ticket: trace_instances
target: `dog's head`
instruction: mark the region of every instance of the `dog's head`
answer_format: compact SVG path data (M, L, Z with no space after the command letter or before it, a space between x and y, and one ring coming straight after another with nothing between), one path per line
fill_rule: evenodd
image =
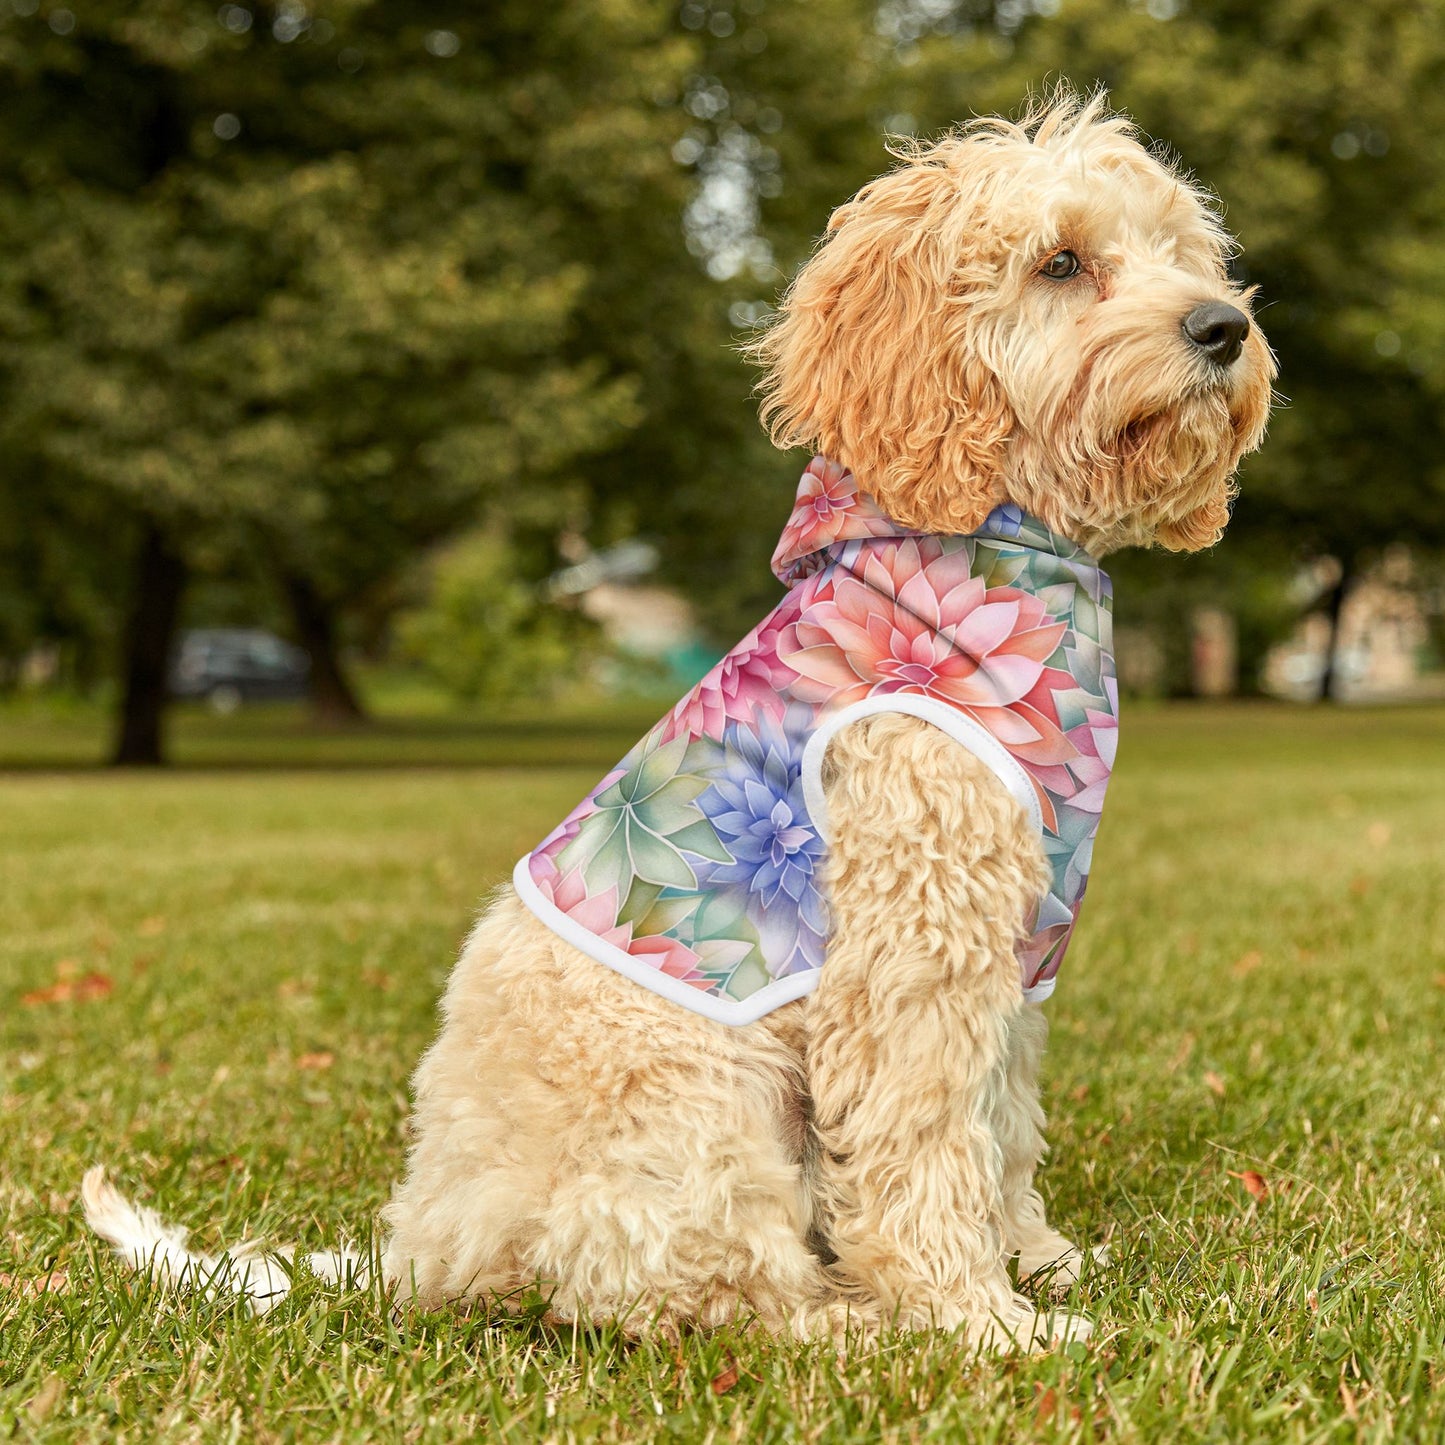
M932 144L908 145L897 168L871 183L833 215L824 241L795 278L775 320L751 349L765 368L763 414L777 445L810 446L847 464L898 522L929 531L972 532L999 501L1011 500L1098 554L1131 543L1194 550L1215 543L1227 522L1235 466L1264 435L1274 358L1225 269L1231 244L1210 201L1167 163L1141 146L1127 120L1109 113L1104 102L1059 93L1019 122L980 120Z

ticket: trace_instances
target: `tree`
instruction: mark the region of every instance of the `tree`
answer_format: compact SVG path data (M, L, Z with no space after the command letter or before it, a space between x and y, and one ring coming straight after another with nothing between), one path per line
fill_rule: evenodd
M668 207L654 207L645 224L613 199L619 179L600 167L576 167L565 153L538 175L538 185L599 259L580 298L571 344L582 354L605 356L610 370L639 378L638 423L577 464L583 485L576 521L599 543L642 532L662 542L662 576L689 594L716 640L730 642L776 599L777 585L766 566L789 509L803 459L779 456L762 433L752 392L755 375L738 354L738 346L824 229L830 211L864 178L887 165L880 137L887 110L872 5L865 0L809 0L808 4L737 0L686 0L661 8L687 55L686 72L653 85L652 101L678 130L666 148L651 152L657 194L672 197Z
M431 6L363 0L189 9L179 0L98 0L84 9L0 16L0 515L0 646L13 655L28 636L73 637L76 666L92 672L129 636L124 758L160 756L157 628L181 615L188 573L263 567L314 659L324 705L339 717L355 707L338 651L350 619L386 614L411 559L465 528L505 537L527 579L549 569L563 525L600 543L640 530L662 542L665 573L690 591L720 636L733 634L774 592L765 567L800 460L774 455L757 428L748 372L732 350L824 227L830 209L887 166L882 131L933 131L974 111L1008 109L1054 74L1101 83L1227 198L1290 398L1262 457L1248 466L1231 544L1358 563L1396 536L1438 547L1445 538L1438 404L1445 377L1445 310L1434 283L1445 174L1434 145L1443 106L1441 0L1134 3L1080 0L1058 7L975 0L681 0L499 0L440 27ZM1237 591L1240 568L1203 559L1190 574L1201 590ZM1148 591L1153 562L1124 563Z
M626 209L635 227L655 201L664 226L680 211L687 181L668 158L679 120L652 97L665 84L680 92L690 50L658 3L495 4L453 30L435 29L428 6L350 0L315 18L295 2L262 12L227 4L201 22L175 0L107 4L0 19L0 370L6 466L83 497L122 519L106 544L130 547L132 580L117 761L159 761L163 670L190 556L262 549L322 652L341 610L388 584L417 549L490 512L553 530L582 490L574 465L640 419L638 379L572 333L595 258L548 185L563 171L595 178L599 206ZM598 66L597 53L627 55L626 65Z

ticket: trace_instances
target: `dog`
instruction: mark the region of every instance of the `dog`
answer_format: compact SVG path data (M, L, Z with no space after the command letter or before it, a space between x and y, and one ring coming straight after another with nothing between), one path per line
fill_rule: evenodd
M895 151L899 163L841 207L756 343L764 421L776 446L814 450L776 566L791 588L779 611L727 658L520 867L474 928L445 992L441 1032L417 1068L408 1170L385 1211L384 1277L399 1300L511 1301L540 1286L556 1320L607 1319L666 1336L743 1319L778 1335L869 1340L888 1328L956 1330L977 1349L1039 1348L1088 1336L1090 1322L1018 1294L1008 1272L1072 1283L1085 1255L1048 1223L1034 1176L1045 1148L1037 1079L1047 1030L1040 1006L1073 927L1112 751L1115 702L1107 638L1108 586L1096 560L1120 546L1210 547L1226 527L1238 462L1263 439L1276 366L1228 265L1233 246L1210 199L1098 97L1058 92L1015 121L988 118ZM90 1223L130 1259L177 1278L219 1271L147 1211L134 1211L94 1169L83 1191ZM263 1305L285 1288L273 1268L228 1262L228 1282Z

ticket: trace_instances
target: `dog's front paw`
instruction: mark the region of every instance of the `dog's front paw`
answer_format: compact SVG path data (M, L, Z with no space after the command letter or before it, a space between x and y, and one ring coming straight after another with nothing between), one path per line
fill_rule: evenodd
M1054 1311L1037 1316L1032 1348L1039 1349L1059 1348L1075 1343L1083 1343L1090 1338L1094 1327L1091 1319L1081 1314L1063 1311Z
M1096 1245L1086 1253L1060 1237L1057 1242L1062 1247L1019 1252L1018 1277L1020 1285L1026 1284L1060 1294L1068 1291L1079 1279L1085 1268L1086 1260L1091 1260L1095 1264L1105 1264L1109 1258L1108 1245Z
M980 1329L970 1332L970 1338L980 1350L996 1352L1022 1351L1036 1353L1087 1340L1092 1332L1092 1322L1083 1315L1059 1311L1041 1311L1031 1299L1015 1295L1006 1309L995 1314Z

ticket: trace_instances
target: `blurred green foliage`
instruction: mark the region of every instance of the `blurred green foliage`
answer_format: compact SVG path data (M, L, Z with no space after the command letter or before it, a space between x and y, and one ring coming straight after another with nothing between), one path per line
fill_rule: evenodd
M638 381L576 341L574 319L593 280L585 211L617 201L675 209L684 184L666 153L674 123L644 97L686 67L685 47L642 6L498 6L463 35L430 29L423 6L336 5L325 22L284 4L272 13L157 3L90 5L63 35L41 15L7 18L0 33L0 83L6 86L0 171L0 356L6 384L0 425L12 487L96 496L123 535L98 538L109 553L138 517L160 524L193 561L224 567L242 549L303 573L340 607L386 585L418 549L494 506L554 525L579 485L568 467L638 421ZM578 165L600 185L590 198L558 183ZM592 47L629 55L627 68L596 67Z
M122 617L146 582L134 569L147 537L162 536L194 577L240 578L287 598L301 577L315 605L372 640L384 637L418 556L475 526L507 539L521 580L545 575L564 527L600 545L640 531L663 542L664 577L687 589L719 640L736 635L776 593L766 566L799 462L773 453L756 428L748 374L731 347L766 310L836 204L885 166L884 131L931 132L976 112L1015 109L1024 94L1062 76L1111 94L1226 199L1288 398L1263 454L1248 464L1232 539L1216 558L1121 559L1120 617L1151 622L1199 598L1233 603L1257 652L1290 613L1256 576L1327 552L1353 571L1398 537L1426 550L1444 547L1445 296L1437 280L1445 186L1445 4L1436 0L815 0L503 0L450 15L406 0L261 4L0 0L0 659L45 639L66 644L78 682L115 672Z
M587 663L597 660L598 628L575 608L563 608L538 597L538 588L517 575L514 554L503 538L480 531L463 537L433 558L423 601L398 613L396 627L402 657L417 664L461 703L502 702L511 699L545 697L586 675Z
M727 228L741 116L778 144L743 146L744 192L768 166L810 176L817 147L871 138L857 115L823 104L790 106L794 68L819 77L851 4L792 7L736 33L660 0L568 0L544 7L512 0L438 23L436 8L411 4L219 5L101 0L77 13L56 5L0 4L0 521L0 654L14 656L38 636L65 639L102 658L114 652L128 600L147 585L135 564L158 531L194 574L300 576L325 608L376 625L397 603L399 577L423 548L478 522L509 531L525 571L541 576L564 523L604 541L638 527L683 538L669 562L718 615L785 513L789 471L756 436L746 372L731 354L730 290L706 270L707 226L689 251L683 225L702 172L715 172ZM815 188L835 194L857 168L835 161L778 206L784 256L800 253L816 223ZM750 274L777 274L745 235ZM722 103L715 68L733 84Z

